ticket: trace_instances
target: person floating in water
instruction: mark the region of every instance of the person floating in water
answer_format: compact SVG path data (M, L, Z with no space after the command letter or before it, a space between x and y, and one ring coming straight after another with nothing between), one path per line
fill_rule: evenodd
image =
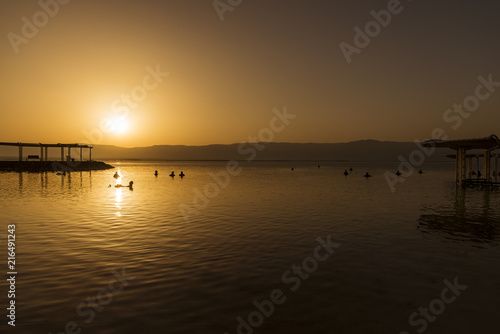
M185 175L182 170L179 175L182 179Z
M346 169L343 174L346 176L350 174L348 172Z
M398 170L396 173L397 176L400 176L402 173Z
M348 170L352 172L353 170L352 166L351 168Z
M158 171L156 169L154 175L157 176L158 176Z
M421 170L419 170L418 174L423 174L423 171Z
M169 176L174 177L175 175L174 171L173 170Z
M112 176L116 179L117 179L121 176L117 173L119 172L114 172L116 173Z
M481 176L481 172L479 170L477 174L478 178L482 177Z
M291 170L294 171L294 168L292 166Z
M318 168L320 168L320 165L318 165Z
M363 176L366 178L372 177L367 171L366 174Z
M116 188L127 187L132 190L133 188L133 183L135 182L131 181L130 181L128 186L124 186L120 184L115 185Z

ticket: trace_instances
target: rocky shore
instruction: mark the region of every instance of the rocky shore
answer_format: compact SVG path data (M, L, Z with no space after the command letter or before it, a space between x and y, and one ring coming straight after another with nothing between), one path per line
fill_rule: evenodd
M27 172L59 172L66 171L64 172L80 171L103 170L115 168L112 166L100 161L78 161L72 162L50 161L0 161L0 171Z

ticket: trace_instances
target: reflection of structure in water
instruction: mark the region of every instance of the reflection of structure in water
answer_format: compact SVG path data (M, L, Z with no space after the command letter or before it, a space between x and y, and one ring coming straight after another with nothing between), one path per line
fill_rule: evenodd
M59 182L61 190L66 188L71 190L72 186L72 174L79 175L78 182L79 180L79 189L82 189L87 186L87 182L84 183L84 178L87 178L88 174L88 181L89 189L92 189L92 171L85 172L79 171L81 172L67 173L58 175L58 174L46 172L33 173L21 172L17 172L19 176L18 188L21 193L27 185L33 187L37 178L38 180L37 173L40 177L39 182L38 182L42 190L50 190L55 184L55 182Z
M430 206L422 209L422 214L419 219L418 229L425 233L433 234L440 233L444 234L445 238L450 240L470 242L475 244L480 243L492 243L497 244L500 239L498 232L500 225L500 210L496 204L499 200L500 194L498 191L488 189L478 190L457 186L455 199L454 203L443 205ZM492 200L494 205L489 205Z

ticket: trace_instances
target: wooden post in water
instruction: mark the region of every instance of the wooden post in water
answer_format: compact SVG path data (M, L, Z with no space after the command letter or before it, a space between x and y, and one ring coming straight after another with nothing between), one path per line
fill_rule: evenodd
M83 155L82 154L83 148L84 147L80 146L80 163L82 160Z
M472 177L472 173L471 173L473 169L472 158L472 156L469 156L468 159L468 170L467 174L470 179Z
M462 184L463 180L467 179L466 178L466 149L464 148L459 148L457 149L456 162L456 181L458 184Z
M61 146L61 162L65 161L64 160L64 146Z
M491 175L490 166L491 162L490 155L490 149L484 149L484 167L483 165L486 182L491 182Z
M44 157L43 146L40 146L40 161L44 161Z
M48 161L48 146L45 146L45 158L46 160L44 161Z
M23 159L23 148L20 142L19 145L19 161L22 161Z
M496 153L495 158L495 182L497 182L498 174L499 173L498 168L498 159L499 155L500 154Z

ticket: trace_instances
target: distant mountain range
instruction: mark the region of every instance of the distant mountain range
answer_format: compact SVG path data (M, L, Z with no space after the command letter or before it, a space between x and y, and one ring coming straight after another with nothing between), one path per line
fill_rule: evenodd
M421 151L420 145L410 142L391 142L371 140L362 140L344 143L247 143L223 145L190 146L178 145L158 145L146 147L125 148L111 145L96 145L92 152L92 159L97 160L123 160L128 159L151 160L306 160L317 161L326 160L349 161L397 161L401 154L407 161L414 150ZM0 147L0 160L17 160L17 147ZM445 154L453 154L454 151L446 149L436 149L433 154L425 158L426 161L451 161L443 156ZM55 150L48 153L52 159L60 159L59 151ZM73 157L77 158L78 154L75 149ZM37 150L28 154L37 154Z
M329 160L352 161L397 161L400 154L408 160L411 152L415 150L421 150L419 145L409 142L387 142L372 140L363 140L345 143L263 143L251 144L247 143L224 145L191 146L175 145L161 145L146 147L126 148L98 145L93 151L93 158L103 160L128 159L159 160L282 160ZM426 161L450 161L442 156L455 152L445 149L436 149L435 153L428 157L426 155Z

